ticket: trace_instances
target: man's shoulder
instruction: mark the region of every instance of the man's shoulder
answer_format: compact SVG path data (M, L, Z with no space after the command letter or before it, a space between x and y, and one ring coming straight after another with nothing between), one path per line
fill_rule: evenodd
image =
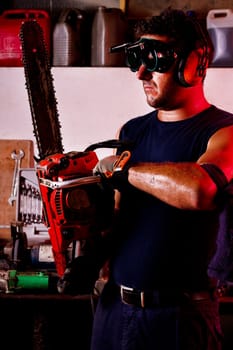
M202 122L208 127L215 130L215 131L219 129L220 128L222 128L233 125L233 113L212 105L209 109L204 112L204 118L202 118Z
M224 118L224 120L226 120L233 121L233 113L229 111L222 109L214 105L212 105L209 110L210 113L217 118L220 117L220 118Z

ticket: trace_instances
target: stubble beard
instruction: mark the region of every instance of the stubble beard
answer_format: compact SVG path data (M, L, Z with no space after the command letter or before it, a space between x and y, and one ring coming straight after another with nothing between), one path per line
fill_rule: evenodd
M169 102L170 99L167 98L167 96L155 96L151 94L150 94L146 96L147 98L147 102L149 106L156 109L163 108L167 109L170 103Z
M173 109L176 105L176 103L173 97L175 94L174 88L176 91L177 87L175 84L170 83L170 84L163 88L163 91L158 92L153 94L154 93L146 93L147 102L150 107L157 109L161 109L168 110Z

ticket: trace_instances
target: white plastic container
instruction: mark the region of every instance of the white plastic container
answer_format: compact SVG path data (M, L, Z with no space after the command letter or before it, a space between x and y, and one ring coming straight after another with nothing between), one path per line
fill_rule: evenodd
M124 43L126 39L127 22L123 12L117 8L107 8L103 6L99 6L95 14L92 25L92 33L91 56L91 66L125 66L125 57L124 52L110 53L111 46L118 45Z
M213 59L211 65L213 67L233 67L233 9L213 9L208 12L206 20L207 28L214 47L214 54Z
M53 66L82 66L86 65L87 55L87 48L86 27L86 22L85 13L78 9L64 9L61 13L57 23L55 24L53 32Z

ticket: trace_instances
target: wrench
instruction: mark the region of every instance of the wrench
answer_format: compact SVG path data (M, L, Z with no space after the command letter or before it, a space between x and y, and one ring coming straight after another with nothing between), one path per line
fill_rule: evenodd
M19 153L17 154L14 150L11 154L11 158L15 160L15 165L14 170L12 183L11 194L8 200L8 204L13 205L13 202L16 201L17 197L17 192L19 185L19 172L20 168L21 160L24 156L24 151L20 149Z

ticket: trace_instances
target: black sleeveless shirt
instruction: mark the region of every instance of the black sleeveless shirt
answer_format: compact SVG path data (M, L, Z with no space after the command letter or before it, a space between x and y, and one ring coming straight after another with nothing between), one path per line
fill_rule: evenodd
M115 247L115 251L111 263L112 277L116 283L142 290L156 288L183 288L196 291L208 288L207 266L215 248L215 240L217 232L218 218L218 211L199 211L181 210L171 206L129 185L122 190L120 208L120 217L115 229L118 242ZM233 124L233 114L226 112L211 105L210 108L191 118L185 120L173 122L162 122L157 119L157 110L147 114L130 120L121 128L120 139L126 141L133 141L132 162L195 162L206 150L209 138L219 129Z

